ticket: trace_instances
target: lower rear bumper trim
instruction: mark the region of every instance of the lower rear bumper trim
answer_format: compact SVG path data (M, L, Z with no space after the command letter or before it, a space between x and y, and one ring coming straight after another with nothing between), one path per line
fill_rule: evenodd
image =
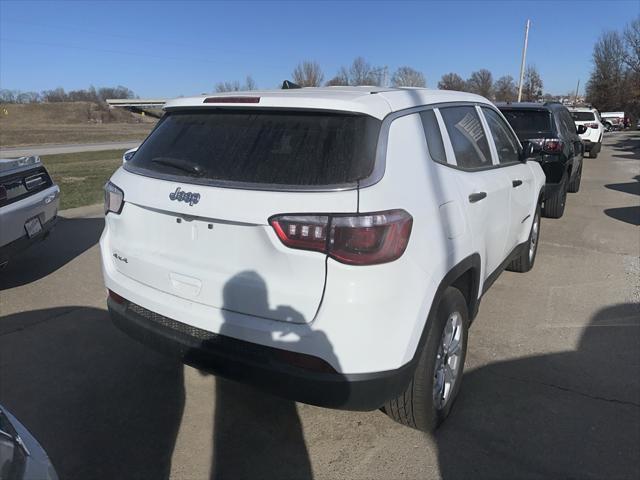
M415 366L413 361L396 370L362 374L343 374L335 372L309 370L287 362L288 351L268 347L205 331L149 311L129 302L117 303L110 298L107 304L114 324L128 335L162 353L181 359L184 363L220 376L252 385L270 393L296 401L329 408L366 411L378 409L388 400L404 391L413 374Z

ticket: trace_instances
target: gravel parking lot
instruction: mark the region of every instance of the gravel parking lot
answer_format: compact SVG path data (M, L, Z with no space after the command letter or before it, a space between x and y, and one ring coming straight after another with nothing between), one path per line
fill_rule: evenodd
M504 273L484 298L472 329L462 390L450 418L434 437L397 425L381 412L358 413L328 410L278 399L239 384L204 375L139 345L112 326L105 308L106 294L102 283L97 242L103 227L102 206L67 211L50 239L0 271L0 399L37 437L49 453L62 479L221 479L350 478L355 479L602 478L640 478L640 132L610 133L598 159L585 159L581 192L569 195L564 218L543 220L538 258L532 273Z

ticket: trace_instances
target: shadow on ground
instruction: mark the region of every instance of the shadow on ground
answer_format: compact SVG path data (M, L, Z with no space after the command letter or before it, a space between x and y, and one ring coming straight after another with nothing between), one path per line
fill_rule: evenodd
M640 226L640 205L632 206L604 209L604 213L608 216L617 220L637 226ZM640 195L640 175L636 175L634 178L635 181L625 183L609 184L605 185L606 188L620 192L633 195Z
M104 227L104 218L65 218L61 217L56 226L48 238L26 250L10 261L6 267L0 270L0 291L24 285L43 278L62 267L97 243Z
M609 133L614 138L608 139L606 147L613 150L611 157L626 160L635 160L640 159L640 132L629 133Z
M106 311L91 308L68 307L26 312L0 318L0 401L21 420L47 450L61 479L89 479L93 480L134 479L164 480L169 477L171 458L184 405L183 367L179 362L162 356L130 339L113 326Z
M460 395L451 415L436 435L442 479L583 478L640 478L640 364L638 360L640 340L640 306L636 304L622 304L606 308L596 314L586 329L576 350L568 348L566 352L530 357L487 365L465 375ZM563 327L556 331L540 328L540 335L563 335Z
M628 207L622 207L606 209L603 211L606 215L616 220L631 224L631 225L640 226L640 206L632 206Z

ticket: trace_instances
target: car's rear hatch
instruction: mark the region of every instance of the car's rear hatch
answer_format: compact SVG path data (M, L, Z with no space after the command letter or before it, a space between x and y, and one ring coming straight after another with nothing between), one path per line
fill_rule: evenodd
M550 112L546 109L524 108L502 108L501 106L500 110L509 122L517 135L520 141L532 139L537 139L548 138L556 136L554 132L553 118Z
M326 259L323 253L291 249L282 244L267 221L271 216L286 213L356 212L357 208L357 182L372 172L380 121L363 115L331 112L237 110L212 109L179 111L169 113L127 164L111 180L123 191L125 203L121 214L107 214L112 263L120 272L144 284L172 295L214 307L271 319L301 323L312 321L322 299L326 270Z

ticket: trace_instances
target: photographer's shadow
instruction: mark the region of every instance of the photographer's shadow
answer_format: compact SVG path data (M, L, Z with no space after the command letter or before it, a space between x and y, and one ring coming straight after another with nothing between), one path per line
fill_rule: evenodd
M310 479L313 475L302 426L294 401L276 397L259 389L222 378L217 376L215 390L215 414L213 438L213 453L211 475L212 480L232 479L237 480L254 478L283 480L290 479ZM266 345L273 344L273 337L290 337L290 333L313 338L314 343L321 346L327 360L335 366L339 365L326 335L320 331L312 331L302 314L288 306L279 306L272 310L269 306L266 282L255 272L249 271L240 273L228 281L224 288L224 306L234 306L249 301L259 317L267 319L286 318L278 327L278 332L264 331L262 341L257 337L252 338L254 343ZM224 309L225 321L220 330L220 335L231 336L234 312ZM258 383L270 390L275 386L259 380ZM346 398L347 390L341 393Z
M443 479L584 478L639 478L640 444L640 365L638 361L638 347L640 339L640 306L632 304L621 304L604 308L596 314L584 331L578 349L490 364L465 374L461 392L452 414L436 434L441 475Z

